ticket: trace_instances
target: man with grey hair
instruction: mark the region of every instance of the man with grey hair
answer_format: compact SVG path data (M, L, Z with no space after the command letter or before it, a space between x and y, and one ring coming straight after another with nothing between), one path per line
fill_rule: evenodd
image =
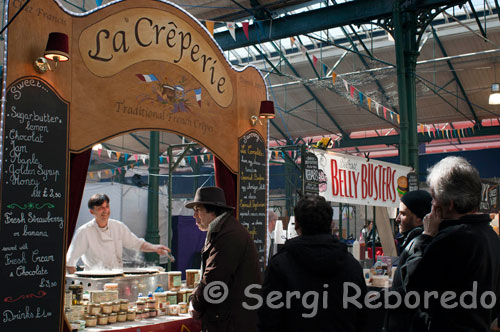
M409 265L405 292L416 291L421 296L419 309L412 319L412 331L489 331L490 324L499 313L500 303L500 240L490 225L489 215L478 213L481 194L481 183L478 171L462 157L447 157L429 169L427 180L433 200L431 212L424 217L424 231L415 244L415 254L407 260Z

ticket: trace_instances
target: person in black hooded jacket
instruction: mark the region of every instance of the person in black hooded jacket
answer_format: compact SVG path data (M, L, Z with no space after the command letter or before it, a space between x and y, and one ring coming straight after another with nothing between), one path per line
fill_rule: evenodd
M305 196L297 204L294 209L297 232L299 236L287 241L277 254L271 260L267 268L262 289L263 305L259 310L258 328L261 332L274 331L341 331L350 332L359 331L363 328L366 316L364 310L351 303L343 303L346 296L352 297L359 294L357 301L362 305L366 292L366 286L361 266L347 250L347 247L331 234L331 223L333 212L329 203L322 196Z

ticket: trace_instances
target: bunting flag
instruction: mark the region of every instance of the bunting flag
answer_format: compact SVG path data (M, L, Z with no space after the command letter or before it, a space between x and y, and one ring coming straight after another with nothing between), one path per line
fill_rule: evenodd
M198 89L193 90L195 91L195 96L198 103L199 107L201 107L201 95L202 89L200 88Z
M138 160L138 155L136 154L134 154L134 158L137 163Z
M387 113L386 115L387 110L385 106L383 106L383 113L385 120L387 117Z
M369 110L371 111L371 102L372 102L371 98L367 97L367 102Z
M121 174L122 168L120 167L118 168L117 169L118 173Z
M395 114L391 111L389 112L392 123L394 119L393 118L393 114Z
M424 133L424 125L422 124L420 124L420 132L423 133Z
M112 151L111 150L107 150L107 154L109 159L111 159L112 153Z
M334 72L332 72L332 81L333 85L335 85L337 76L338 75Z
M94 177L93 172L90 172L89 174L90 178L93 178Z
M102 151L102 149L98 149L98 157L101 157Z
M169 163L170 163L168 155L166 158L168 164Z
M234 41L236 41L235 30L235 23L233 22L227 22L227 29L229 30L230 34L232 37Z
M328 72L328 68L326 64L322 64L323 71L323 75L326 76Z
M347 93L349 93L349 89L347 81L343 79L344 86L346 90Z
M397 123L400 124L400 116L401 115L397 114Z
M109 170L105 169L107 170L104 171L106 176L109 175Z
M160 155L159 160L161 165L163 163L163 159L165 159L161 156Z
M97 0L95 1L96 3L97 8L98 7L102 5L103 0Z
M363 95L361 91L360 90L358 94L359 96L359 102L362 107L363 105Z
M314 55L313 56L313 63L316 68L318 62L318 58Z
M304 57L305 55L306 57L307 51L307 50L305 46L304 45L300 45L300 49Z
M207 29L212 36L214 35L214 21L211 21L207 20L206 19L205 24L207 28Z
M290 41L292 48L295 44L295 39L292 35L292 37L290 37Z
M195 162L196 163L198 163L198 156L194 156Z
M158 81L158 80L155 75L151 74L136 74L136 75L141 81L150 83L148 82Z
M111 172L114 177L115 171L115 169L112 169Z
M121 159L120 158L121 152L115 152L116 154L117 160Z
M124 157L124 161L127 161L129 157L129 154L125 153Z
M99 179L100 179L102 174L101 171L98 171L97 174Z
M354 94L355 88L354 86L350 86L350 94L352 99L354 99Z
M380 104L377 102L375 102L375 106L377 115L380 116L379 110Z
M243 32L244 30L245 35L247 40L249 40L249 22L242 22Z
M141 155L140 159L141 159L144 165L146 165L146 161L147 157L146 155Z
M208 153L207 158L208 161L212 159L212 155L210 153L209 155Z

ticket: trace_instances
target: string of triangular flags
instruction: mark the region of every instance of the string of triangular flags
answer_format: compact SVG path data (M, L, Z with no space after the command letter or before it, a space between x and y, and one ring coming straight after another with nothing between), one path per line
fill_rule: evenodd
M103 149L98 149L97 152L98 157L101 158L103 152L107 155L108 159L114 159L119 160L122 155L124 161L128 161L132 158L136 162L127 165L121 166L111 166L110 164L110 169L99 171L89 172L90 178L94 178L95 174L99 179L104 175L108 176L111 174L112 176L116 175L140 165L146 165L149 159L149 155L141 154L133 154L123 153L118 151ZM187 162L189 165L193 159L197 163L199 161L203 163L210 161L213 157L209 152L204 154L185 156L184 158ZM171 159L167 156L159 156L159 164L169 164ZM176 161L178 157L174 157L174 161Z

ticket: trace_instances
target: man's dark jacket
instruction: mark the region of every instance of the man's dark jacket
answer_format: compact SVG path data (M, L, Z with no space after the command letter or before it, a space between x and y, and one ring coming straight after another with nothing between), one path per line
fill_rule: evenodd
M202 314L202 330L209 332L256 332L257 310L245 310L242 303L246 302L250 305L255 304L244 295L244 291L247 286L254 284L261 286L261 275L258 264L258 255L255 245L246 228L235 219L230 213L224 217L211 232L202 251L203 276L193 295L192 302L194 309ZM219 304L208 303L203 295L206 285L214 281L223 282L228 287L228 296L226 300Z
M262 290L264 304L259 311L259 322L258 326L261 332L274 331L298 332L311 331L340 331L347 332L360 330L365 322L363 311L349 304L347 309L343 309L343 302L344 296L355 297L355 288L359 289L359 296L356 300L364 306L364 297L366 293L366 286L361 266L347 250L346 246L329 234L304 235L288 240L278 253L273 257L267 269ZM273 304L284 304L280 309L273 309L266 305L266 300L274 290L283 294L281 298L273 300ZM315 302L313 295L307 294L312 291L319 295L317 299L317 314L312 307ZM286 292L296 292L294 296L289 296L290 302L286 303ZM343 284L349 282L353 284Z
M400 294L402 299L405 297L404 281L406 279L407 267L407 260L414 254L415 246L415 240L423 231L423 227L415 227L404 234L400 239L400 244L401 252L398 261L398 266L394 274L391 290ZM411 321L415 311L407 308L404 306L399 306L399 307L388 309L386 313L386 319L385 323L386 331L393 332L408 331L410 327ZM391 303L395 301L395 297L390 297Z
M415 254L407 260L407 270L406 291L418 291L422 299L424 291L437 291L440 296L436 299L431 296L428 306L421 302L420 313L413 318L411 331L433 331L440 332L451 331L455 332L466 331L484 332L489 331L490 323L497 317L500 307L500 241L498 236L493 230L489 223L490 219L488 215L480 214L468 214L457 220L445 220L440 224L439 231L434 238L423 234L415 240ZM442 296L445 291L451 291L456 294L456 298L450 298L451 295ZM492 293L496 299L496 304L491 308L487 308L492 302ZM458 304L455 308L448 309L440 304L447 306ZM480 300L483 295L483 305ZM473 296L474 291L477 295Z

